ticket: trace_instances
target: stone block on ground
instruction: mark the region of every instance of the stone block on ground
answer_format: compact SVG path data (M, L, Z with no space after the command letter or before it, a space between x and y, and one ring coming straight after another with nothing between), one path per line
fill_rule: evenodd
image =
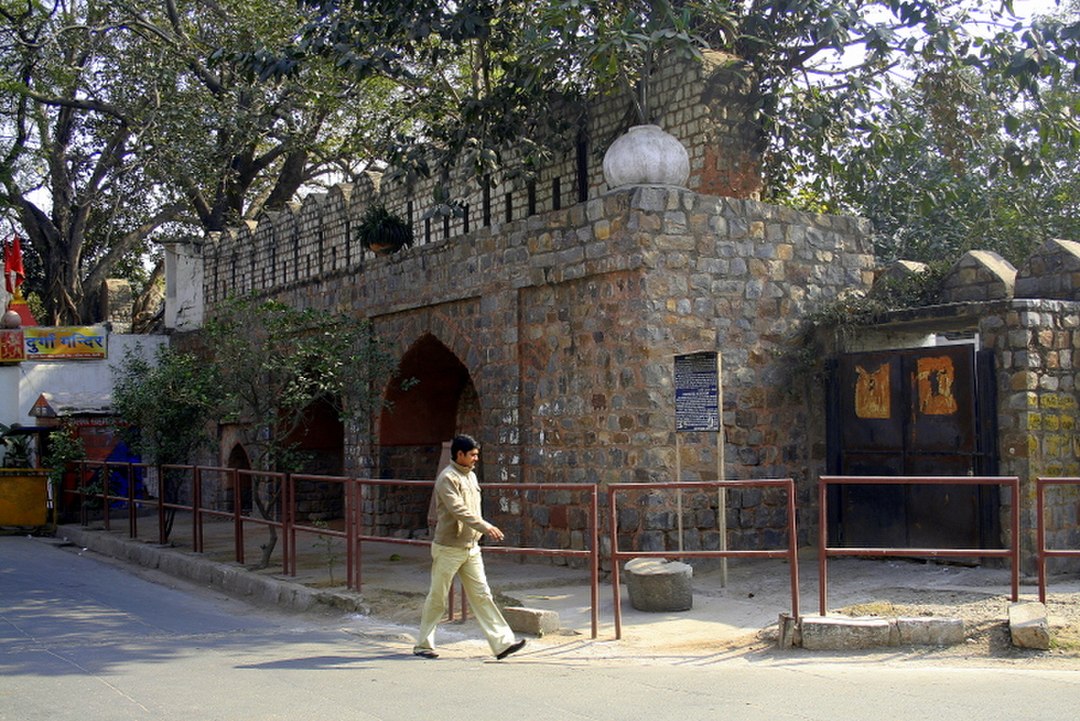
M507 622L514 631L531 634L540 637L546 634L557 632L561 628L559 615L556 611L516 606L509 606L502 609L503 614Z
M660 558L638 558L627 562L625 566L626 579L631 605L637 610L649 612L664 612L685 611L691 609L693 603L691 582L693 569L689 564Z
M1046 608L1043 603L1035 602L1017 602L1011 604L1009 608L1009 627L1012 644L1018 647L1045 650L1050 647L1050 636Z
M958 618L912 617L900 617L895 620L899 645L948 646L962 644L965 640L965 629L963 620Z
M889 620L882 618L823 617L808 616L801 619L801 636L803 648L809 650L846 650L882 647L890 645L892 626Z

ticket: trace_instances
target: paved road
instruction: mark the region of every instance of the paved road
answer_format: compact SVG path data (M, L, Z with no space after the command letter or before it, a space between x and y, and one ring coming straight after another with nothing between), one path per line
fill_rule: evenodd
M1080 704L1080 671L927 667L921 664L868 664L857 661L821 663L801 656L774 656L767 660L695 658L649 662L602 657L597 643L533 644L520 656L504 662L488 661L478 641L475 651L428 662L411 657L404 630L357 617L281 614L68 547L18 536L0 536L0 721L299 721L516 719L520 720L723 719L769 720L976 719L983 721L1073 719Z

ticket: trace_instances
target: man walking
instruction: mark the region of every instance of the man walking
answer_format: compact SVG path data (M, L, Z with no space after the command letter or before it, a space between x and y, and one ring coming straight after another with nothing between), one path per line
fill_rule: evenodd
M460 577L467 600L496 658L501 660L523 648L526 640L517 640L496 604L488 585L479 545L480 538L486 535L494 541L503 541L504 535L500 529L482 518L480 489L474 470L480 455L479 445L470 435L458 435L453 438L450 448L451 463L440 472L434 487L434 500L437 521L431 551L432 558L431 585L422 611L421 624L414 655L430 659L439 658L434 649L435 628L445 614L448 596L455 575Z

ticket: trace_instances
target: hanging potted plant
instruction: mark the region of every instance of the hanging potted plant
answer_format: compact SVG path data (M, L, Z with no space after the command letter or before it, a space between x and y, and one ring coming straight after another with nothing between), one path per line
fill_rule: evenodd
M412 246L414 239L411 225L399 216L389 211L382 203L370 206L364 213L355 229L355 236L361 246L372 251L378 255L387 255Z

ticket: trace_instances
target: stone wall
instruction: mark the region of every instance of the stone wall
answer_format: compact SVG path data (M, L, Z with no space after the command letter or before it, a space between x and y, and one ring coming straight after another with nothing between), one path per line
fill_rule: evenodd
M1001 473L1021 478L1021 544L1024 550L1026 568L1031 568L1036 546L1036 478L1043 476L1080 476L1080 438L1077 434L1077 370L1072 357L1080 353L1080 302L1018 299L1003 314L984 318L981 323L986 344L994 349L1000 363L998 421L1001 437ZM1049 489L1046 497L1047 544L1049 548L1080 548L1080 486L1057 486ZM1050 569L1080 568L1076 560L1050 559Z
M593 200L365 263L363 272L314 274L303 283L289 283L275 295L297 306L347 310L370 318L401 358L422 338L432 336L467 367L479 404L477 435L483 443L483 477L486 482L564 482L591 484L673 480L675 466L673 355L700 350L720 350L724 367L723 415L727 442L727 478L797 477L803 506L812 507L814 478L822 469L824 428L813 401L793 386L783 355L803 316L847 288L869 286L873 263L866 244L866 224L854 219L803 214L754 201L706 196L682 189L644 187L612 192ZM496 522L523 538L578 545L585 536L579 511L556 514L558 506L578 508L578 499L552 504L492 503ZM756 491L729 494L727 520L733 547L784 544L783 497ZM677 547L671 495L649 494L627 501L634 510L620 520L628 548ZM371 438L346 433L346 473L385 476L376 459L404 468L399 449L378 450L379 424ZM718 548L717 498L689 497L683 547ZM690 433L681 438L683 479L715 479L717 442L714 434ZM369 499L373 514L407 514L414 527L419 506L413 497L389 505L383 497ZM435 468L418 473L416 477L431 478Z

